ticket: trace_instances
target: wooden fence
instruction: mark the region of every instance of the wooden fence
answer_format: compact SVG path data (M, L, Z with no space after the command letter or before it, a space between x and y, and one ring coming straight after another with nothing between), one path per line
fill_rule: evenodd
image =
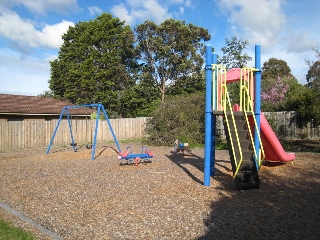
M45 121L43 120L29 120L25 121L16 121L0 122L0 150L4 151L8 150L44 147L48 146L52 137L54 131L56 127L58 120ZM109 119L113 130L118 140L127 139L138 139L142 138L147 118L144 117L140 118ZM96 121L91 119L85 120L71 120L72 127L72 131L75 142L80 143L89 143L93 142ZM69 145L71 142L70 132L67 120L61 120L52 145ZM108 124L104 119L99 121L97 136L97 141L105 141L114 140Z
M50 141L58 120L45 121L43 120L29 120L27 121L18 121L0 122L0 150L4 151L8 150L30 148L45 147L49 145ZM264 113L268 121L275 131L278 137L286 139L294 139L303 138L315 140L320 140L320 128L312 128L309 123L304 129L297 128L295 122L291 122L295 112L278 112L276 113ZM111 119L110 120L111 125L118 140L129 139L137 139L142 138L147 118L144 117L140 118ZM95 126L95 120L72 120L72 130L75 142L80 143L89 143L93 141ZM71 141L67 120L62 120L54 139L53 145L69 145ZM112 134L106 121L100 120L97 135L97 141L106 141L113 140ZM222 118L219 116L217 123L223 139L225 138L223 127Z
M269 124L275 132L278 138L285 139L301 139L320 140L320 127L315 128L309 123L306 124L306 127L302 128L298 128L294 116L295 112L263 112L264 115L268 121ZM222 120L222 116L217 117L217 128L221 130L221 135L222 139L226 139L225 138L224 128Z
M302 139L319 140L320 138L320 127L313 127L311 123L307 123L305 128L298 128L296 122L295 117L294 119L295 112L291 111L293 112L265 112L264 114L272 128L273 128L279 138L288 139Z

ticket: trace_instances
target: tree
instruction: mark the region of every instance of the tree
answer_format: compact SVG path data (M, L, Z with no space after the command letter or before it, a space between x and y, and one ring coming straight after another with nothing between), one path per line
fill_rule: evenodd
M315 61L308 71L306 77L308 84L309 88L313 88L319 90L320 90L320 60L316 61Z
M270 58L269 60L263 63L262 72L262 80L267 79L275 79L285 77L293 77L292 73L291 75L291 70L286 61L277 59L275 58Z
M243 52L246 48L249 43L246 39L245 41L239 40L234 36L230 41L227 37L225 40L225 46L221 48L223 55L222 57L218 57L218 62L219 64L223 64L226 68L226 70L230 70L232 68L242 68L246 67L247 63L253 58ZM240 86L239 82L236 82L228 84L228 90L232 103L240 103Z
M308 73L307 73L306 77L308 84L309 87L311 88L320 89L320 49L319 47L317 48L313 48L311 49L315 52L315 56L317 60L315 61L308 59L305 60L306 63L309 67Z
M283 105L287 96L287 94L290 88L290 83L295 81L292 78L288 77L279 77L277 78L272 78L264 79L262 82L262 90L261 94L262 106L262 111L269 111L267 112L283 110L284 106Z
M153 112L158 106L161 99L159 90L157 88L155 83L152 83L145 80L139 82L135 85L127 89L126 90L120 100L121 108L120 106L121 111L120 113L122 117L151 117Z
M156 86L159 90L161 95L161 100L164 101L165 95L169 92L176 94L184 92L191 92L203 90L204 82L201 74L201 70L204 62L203 58L205 51L203 41L208 41L211 37L206 29L190 24L173 19L169 19L158 25L150 21L146 21L135 28L136 37L138 42L137 47L139 54L139 61L141 64L141 73L148 76L155 80ZM201 80L203 84L200 84Z
M305 59L305 63L309 66L309 68L316 62L314 61L318 61L316 60L320 61L320 48L318 47L312 48L313 52L314 50L315 56L317 60Z
M222 57L218 57L218 62L219 64L223 64L226 68L228 70L232 68L244 68L248 62L252 60L252 57L243 52L246 48L249 43L246 39L245 41L239 40L234 36L230 41L227 37L225 40L225 46L221 48L222 53L223 51L223 55Z
M45 91L37 95L40 97L50 98L54 98L54 94L50 91Z
M76 104L95 103L102 103L108 111L115 112L119 112L119 99L122 93L135 82L133 78L130 74L136 66L134 51L134 35L132 30L117 18L113 18L111 14L103 13L95 19L88 22L79 22L73 27L69 27L68 32L61 37L64 41L59 52L58 58L50 63L51 67L51 77L49 81L49 86L51 90L56 97L64 99Z
M309 88L298 83L296 83L291 85L284 103L286 111L295 111L295 117L294 119L299 127L304 127L307 123L311 123L315 127L320 126L320 111L319 113L320 97L318 91L312 88Z

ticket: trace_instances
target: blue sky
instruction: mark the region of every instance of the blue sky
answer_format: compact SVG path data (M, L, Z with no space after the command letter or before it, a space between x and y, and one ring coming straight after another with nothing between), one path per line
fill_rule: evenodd
M0 93L4 93L28 95L36 95L49 89L48 82L50 75L50 66L49 62L56 58L60 47L62 43L61 36L67 29L80 21L87 21L94 18L103 12L108 12L124 21L132 27L142 23L147 19L159 24L168 18L182 20L207 29L212 37L208 43L214 47L217 53L221 54L221 49L225 44L225 39L235 36L239 39L249 41L247 53L253 57L254 45L260 43L262 51L262 63L273 57L286 61L297 79L302 84L306 83L305 76L309 67L305 64L305 59L314 59L313 47L320 47L320 18L318 13L320 6L320 0L309 0L305 1L297 0L121 0L0 0Z

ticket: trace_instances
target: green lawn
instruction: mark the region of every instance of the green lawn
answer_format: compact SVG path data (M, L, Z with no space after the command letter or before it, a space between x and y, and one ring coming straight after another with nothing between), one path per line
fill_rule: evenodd
M0 240L35 240L35 238L30 234L18 228L12 226L11 223L7 222L4 221L0 219Z

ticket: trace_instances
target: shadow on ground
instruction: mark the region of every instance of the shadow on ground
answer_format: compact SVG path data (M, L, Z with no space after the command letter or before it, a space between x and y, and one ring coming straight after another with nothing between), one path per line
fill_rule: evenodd
M285 164L272 163L265 165L259 175L261 184L260 189L241 191L235 190L233 181L230 175L231 167L227 167L226 160L217 158L215 164L215 174L213 178L221 183L223 188L227 188L228 194L217 201L211 202L211 214L204 220L204 224L207 228L206 234L196 240L215 239L233 239L231 238L243 239L320 239L320 214L319 216L320 208L319 202L320 198L320 192L319 175L320 171L319 156L313 153L297 155L300 157L297 161L302 163L297 166L291 163ZM203 172L204 166L204 159L194 154L190 153L184 155L175 153L166 156L178 166L194 181L203 185L203 179L199 179L188 170L187 164L191 164L198 169ZM219 191L219 188L214 188L213 191Z

